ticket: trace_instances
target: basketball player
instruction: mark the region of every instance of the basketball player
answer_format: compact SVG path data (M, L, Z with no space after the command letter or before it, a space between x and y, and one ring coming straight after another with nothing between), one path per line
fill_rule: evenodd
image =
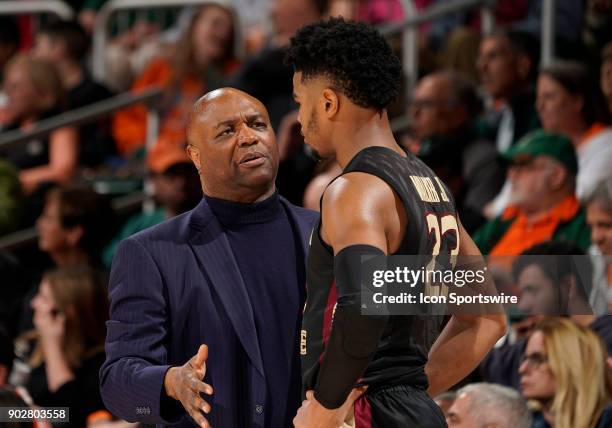
M292 40L286 61L294 66L294 97L299 106L299 120L306 143L322 158L335 157L344 172L327 187L321 200L321 219L312 234L308 260L307 299L303 320L302 343L302 371L306 398L294 421L296 427L337 427L342 425L353 404L356 427L446 427L442 412L429 397L453 385L474 369L505 331L505 318L499 315L479 316L468 315L452 316L442 331L441 317L397 316L367 316L361 314L360 256L452 253L462 255L479 255L478 250L461 225L448 189L424 163L398 146L392 134L386 108L398 94L401 72L400 63L382 36L370 26L333 18L327 21L303 27Z

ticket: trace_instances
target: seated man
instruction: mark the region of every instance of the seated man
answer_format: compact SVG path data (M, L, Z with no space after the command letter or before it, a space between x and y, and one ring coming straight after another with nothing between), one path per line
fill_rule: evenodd
M591 194L587 196L586 202L587 222L591 229L591 239L593 244L589 251L592 256L594 267L594 284L589 301L597 313L612 312L612 176L599 183Z
M457 396L448 412L446 420L450 428L530 428L532 418L525 399L516 391L510 388L496 384L484 383L473 383L465 386L457 391Z
M578 167L575 152L570 140L562 136L541 131L536 131L524 137L504 155L510 163L509 178L512 185L510 205L501 216L495 218L484 225L474 234L474 240L484 254L497 255L517 255L531 246L549 240L563 240L573 242L584 250L588 249L590 242L590 234L585 218L585 214L575 196L575 179Z
M454 71L441 71L426 76L420 80L413 92L410 109L412 130L419 143L418 156L451 188L464 226L470 233L484 222L483 209L500 191L505 180L505 168L498 156L494 143L476 137L476 119L480 112L482 106L475 87L463 76Z

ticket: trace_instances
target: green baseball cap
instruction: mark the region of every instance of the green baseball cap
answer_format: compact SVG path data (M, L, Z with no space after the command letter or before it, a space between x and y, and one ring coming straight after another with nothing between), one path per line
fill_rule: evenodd
M578 165L575 150L570 139L562 135L548 132L541 130L537 130L526 135L522 138L501 156L509 162L513 162L527 158L534 158L538 156L547 156L555 159L560 162L571 172L576 174L578 170Z

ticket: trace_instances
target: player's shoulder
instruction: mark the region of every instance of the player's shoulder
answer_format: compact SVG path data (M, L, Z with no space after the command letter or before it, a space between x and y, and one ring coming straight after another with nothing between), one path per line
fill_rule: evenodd
M361 172L349 172L338 177L328 186L323 195L323 203L324 207L336 210L351 210L368 208L371 209L383 209L389 204L394 204L394 194L390 186L382 179L372 174Z

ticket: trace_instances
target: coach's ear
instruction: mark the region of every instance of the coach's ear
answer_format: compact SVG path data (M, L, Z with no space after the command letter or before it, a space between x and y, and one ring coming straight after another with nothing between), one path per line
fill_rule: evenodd
M323 90L322 94L323 110L325 115L328 119L332 119L338 112L339 108L339 98L336 92L329 88Z

